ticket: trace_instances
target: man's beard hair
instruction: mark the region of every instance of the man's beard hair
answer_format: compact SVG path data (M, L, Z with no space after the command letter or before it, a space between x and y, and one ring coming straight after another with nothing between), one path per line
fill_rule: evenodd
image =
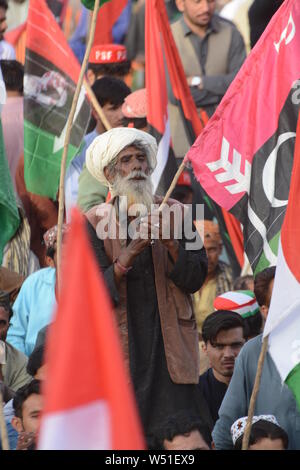
M126 177L121 177L119 173L116 175L115 180L113 184L112 190L113 196L125 196L127 199L127 208L129 209L133 204L137 204L145 206L144 212L139 215L146 215L147 212L150 212L151 206L153 203L153 188L152 184L151 179L147 174L141 171L133 171ZM131 178L140 177L145 178L138 181ZM123 204L122 201L123 198L121 198L121 204ZM122 207L119 208L122 210Z

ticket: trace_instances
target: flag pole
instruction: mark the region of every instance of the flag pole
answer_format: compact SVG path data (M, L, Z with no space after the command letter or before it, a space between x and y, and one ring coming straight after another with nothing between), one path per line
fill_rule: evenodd
M168 200L175 187L180 176L184 169L185 165L185 158L184 158L175 175L167 192L165 195L163 200L160 205L158 210L161 211L161 210L163 206Z
M86 79L84 79L84 86L91 103L93 106L106 130L110 130L112 127L104 113L104 112L93 91Z
M64 205L65 193L64 189L66 164L68 149L73 121L75 114L78 100L83 82L85 72L94 38L98 12L99 8L100 0L95 0L89 36L87 45L79 76L73 99L72 105L68 119L61 164L59 191L58 227L57 238L57 285L60 290L60 286L61 278L60 280L61 271L60 267L61 261L62 235L62 230L64 215Z
M262 371L267 350L268 346L268 334L263 340L262 346L258 362L257 370L253 389L249 405L247 423L246 425L242 443L242 450L248 450L250 435L252 425L252 421L254 414L254 412L257 396L259 389Z
M3 412L3 400L2 393L0 390L0 425L1 437L2 449L5 450L10 450L8 438L6 425Z

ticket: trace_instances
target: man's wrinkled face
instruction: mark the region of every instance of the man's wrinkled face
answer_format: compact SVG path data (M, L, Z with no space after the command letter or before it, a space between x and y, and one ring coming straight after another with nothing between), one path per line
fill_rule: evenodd
M147 157L144 151L138 149L133 146L130 146L123 150L119 153L117 162L115 166L115 169L119 174L122 178L127 177L131 174L135 172L139 172L144 173L147 175L149 174L149 167ZM132 176L132 181L142 181L146 178L142 176Z
M0 340L5 341L6 339L7 333L9 326L9 313L4 307L0 306Z
M236 328L232 328L228 330L221 330L213 342L208 341L202 348L208 357L212 368L220 378L225 377L231 377L234 369L235 360L245 342L243 335L243 330L241 326Z
M12 423L14 427L19 433L24 431L29 432L37 432L38 430L41 415L43 407L43 398L41 394L31 394L24 402L22 408L22 418L14 417Z
M124 116L122 112L122 103L119 105L115 105L111 103L106 103L106 104L102 106L104 113L110 124L112 128L121 127L123 127L123 118Z
M213 274L216 269L222 249L222 245L216 241L211 239L205 238L204 243L205 249L207 254L208 262L208 274Z
M215 0L177 0L176 3L179 10L183 13L184 17L187 22L200 27L205 27L208 25L215 10L216 4Z
M7 29L6 15L6 11L5 9L0 7L0 40L3 40L4 38L4 34Z

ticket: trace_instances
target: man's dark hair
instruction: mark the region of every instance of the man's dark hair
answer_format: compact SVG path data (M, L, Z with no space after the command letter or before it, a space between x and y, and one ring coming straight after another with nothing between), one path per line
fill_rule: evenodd
M0 8L2 8L6 10L8 9L8 2L5 0L0 0Z
M115 77L105 76L95 81L92 87L92 89L100 105L103 106L108 103L117 106L121 106L125 99L131 92L130 88L121 80Z
M210 430L208 425L197 415L193 415L186 411L180 411L169 417L166 421L161 423L160 429L156 431L154 435L148 440L148 445L150 450L160 450L164 449L164 440L172 441L176 436L190 433L195 430L199 431L202 437L209 447L211 447L212 438Z
M16 417L22 418L22 410L23 404L31 394L40 394L40 381L35 379L29 383L18 389L13 400L13 404L14 412Z
M268 438L272 440L278 439L282 440L285 451L288 447L288 436L286 432L279 426L269 421L263 420L259 420L252 425L250 435L249 446L259 442L262 438ZM242 448L243 435L237 439L234 446L234 450L241 450Z
M45 347L46 346L42 345L34 349L29 357L26 370L27 370L27 373L33 377L34 377L40 367L44 364L44 359Z
M23 65L19 62L15 60L2 60L0 61L2 73L5 85L7 91L16 91L23 95L23 89L24 69Z
M92 63L88 63L88 69L92 71L95 75L97 77L98 75L114 77L118 78L120 77L124 77L129 74L131 66L131 62L130 60L126 60L126 61L118 63L96 64Z
M241 276L235 279L233 286L233 290L250 290L249 287L249 282L253 281L254 279L255 278L251 275L244 275L246 276Z
M247 317L243 319L244 323L244 330L245 338L249 339L259 335L261 332L262 325L263 321L260 311L257 311L254 315Z
M244 330L244 322L242 317L238 313L230 311L224 310L219 310L214 312L207 316L203 323L202 330L202 338L205 343L209 342L212 343L216 340L216 338L220 331L227 330L240 327Z
M56 249L52 246L51 246L47 248L46 251L46 256L50 257L53 261L54 260L55 250Z
M10 302L10 297L9 293L0 290L0 307L2 307L8 312L9 316L9 320L10 320L13 314L13 311Z
M276 268L277 267L273 266L265 269L256 275L254 282L254 292L259 306L266 305L268 293L268 290L270 282L275 278L275 274Z
M130 88L121 80L117 78L109 76L105 76L95 81L92 88L97 100L101 106L103 106L108 103L118 107L122 105L125 99L131 92ZM97 122L92 114L87 130L87 134L91 132L95 129Z

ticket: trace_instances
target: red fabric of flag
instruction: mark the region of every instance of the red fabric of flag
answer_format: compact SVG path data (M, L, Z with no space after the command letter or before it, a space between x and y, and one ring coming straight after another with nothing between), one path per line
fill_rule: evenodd
M85 218L74 208L72 215L71 227L67 237L63 253L62 270L62 284L55 321L51 324L48 338L46 359L48 366L48 373L44 389L45 397L45 406L42 419L44 418L43 441L47 441L45 434L47 430L47 418L59 414L69 414L74 409L79 409L94 402L101 401L107 405L110 418L110 434L111 449L144 449L144 441L133 393L125 367L112 306L99 268L96 263L88 238L85 226ZM89 428L77 431L82 433L82 439L88 444Z
M129 0L111 0L100 7L98 14L96 28L95 33L94 40L93 44L97 45L100 44L108 44L113 42L112 32L113 24L117 21L123 10L126 6Z

